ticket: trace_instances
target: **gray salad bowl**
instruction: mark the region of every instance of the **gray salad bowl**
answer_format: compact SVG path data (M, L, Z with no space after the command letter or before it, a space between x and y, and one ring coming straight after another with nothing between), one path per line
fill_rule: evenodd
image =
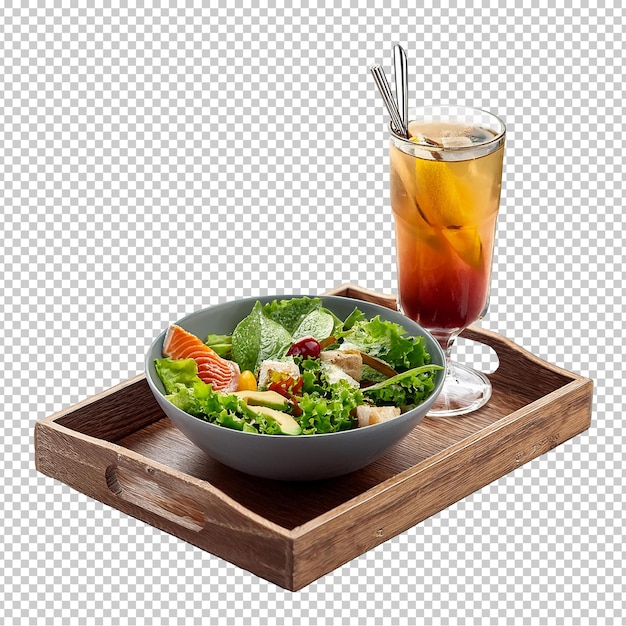
M151 345L145 360L147 382L159 405L170 420L189 440L211 457L227 466L254 476L271 479L291 481L307 481L331 478L359 470L378 459L409 434L428 412L441 390L444 380L444 370L436 372L435 389L423 403L394 419L374 425L334 433L296 436L258 434L239 431L210 423L188 414L171 404L164 396L164 388L155 370L154 359L162 357L162 348L166 331L164 330ZM239 300L221 304L197 311L176 322L179 326L203 339L210 333L230 335L240 320L249 314L257 300L264 304L273 300L283 300L302 296L280 294ZM432 363L445 366L444 353L435 339L421 326L396 311L367 302L338 296L319 296L324 306L344 320L357 306L369 319L379 315L383 319L398 323L405 329L407 335L420 335L425 338Z

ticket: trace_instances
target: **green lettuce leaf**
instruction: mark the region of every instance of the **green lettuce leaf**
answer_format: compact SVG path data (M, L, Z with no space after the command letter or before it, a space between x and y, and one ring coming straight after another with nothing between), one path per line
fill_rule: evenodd
M335 327L335 318L331 313L322 308L318 308L306 315L292 335L292 339L294 342L304 337L313 337L319 342L331 336Z
M202 381L197 374L197 362L193 359L183 359L175 360L169 358L155 359L155 368L164 386L166 399L183 411L195 416L202 416L207 412L206 403L214 394L211 387Z
M303 413L297 419L301 425L303 434L327 433L354 428L357 423L351 411L364 402L363 390L352 388L347 382L342 380L329 384L323 375L320 361L316 359L305 359L300 362L300 367L303 379L302 396L298 398L298 403Z
M421 336L416 337L406 336L404 328L398 324L387 320L382 320L378 314L370 320L356 320L350 329L340 334L344 340L353 344L362 351L386 362L397 371L403 371L431 363L431 357L427 351L425 339Z
M232 359L237 362L242 371L247 370L255 372L264 360L280 358L285 355L292 342L292 337L290 332L278 322L266 315L262 304L257 300L250 314L237 325L232 335Z
M319 341L327 338L343 327L343 321L328 309L322 306L322 300L318 298L310 298L305 296L288 300L276 300L266 304L263 308L265 314L271 319L282 325L292 336L293 341L310 335Z
M306 316L313 311L321 307L321 299L317 298L301 297L288 300L275 300L264 305L263 311L268 318L279 324L292 336L296 331Z
M232 343L231 358L238 363L242 370L256 371L263 361L269 359L278 359L284 356L292 343L304 337L311 336L320 341L332 335L343 327L343 322L329 310L322 306L320 298L301 297L288 300L275 300L264 305L257 301L251 313L238 324L232 335Z
M363 389L364 397L377 406L391 405L406 408L410 408L420 403L430 395L434 388L436 371L443 369L440 365L425 365L404 372L379 383Z
M210 347L220 356L226 358L230 356L232 349L232 335L226 335L208 334L205 344Z
M317 392L305 394L298 402L303 414L297 418L302 428L303 434L327 433L353 429L356 421L351 412L360 404L363 404L363 395L361 391L352 387L346 381L338 381L326 387L323 395Z
M198 382L203 383L197 374L198 370L196 361L193 359L178 359L176 360L169 358L155 359L155 369L164 386L165 392L167 394L175 393L180 385L192 388Z
M350 330L354 325L357 321L361 321L365 319L365 314L356 307L351 314L346 318L343 324L343 330Z

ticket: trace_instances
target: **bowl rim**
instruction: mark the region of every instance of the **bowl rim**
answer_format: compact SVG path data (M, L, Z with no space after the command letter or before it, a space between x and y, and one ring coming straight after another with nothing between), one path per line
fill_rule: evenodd
M391 420L375 424L362 428L355 428L327 433L316 433L312 435L295 435L256 433L227 428L202 419L184 411L172 404L173 411L183 419L189 418L206 425L209 430L216 429L220 432L231 431L234 436L244 435L254 437L261 437L274 440L318 440L329 437L346 436L350 434L354 437L357 432L372 432L372 429L390 428L395 424L403 423L409 421L415 417L415 413L429 403L433 404L440 393L445 381L445 353L433 335L416 322L407 317L403 313L375 303L337 295L322 295L288 294L271 294L240 298L219 303L202 308L190 313L170 324L182 325L190 319L203 315L209 310L239 302L250 302L253 307L257 300L263 301L284 300L305 297L334 301L353 302L356 308L360 302L384 312L390 312L397 315L420 328L421 332L417 334L413 334L405 329L405 334L412 336L422 335L430 338L437 351L444 369L439 373L437 382L430 395L418 405ZM152 378L150 367L150 355L158 343L163 342L167 330L167 326L151 343L144 359L145 377L149 386L153 393L157 393L166 402L165 394L159 389L156 383ZM429 349L433 361L433 355Z

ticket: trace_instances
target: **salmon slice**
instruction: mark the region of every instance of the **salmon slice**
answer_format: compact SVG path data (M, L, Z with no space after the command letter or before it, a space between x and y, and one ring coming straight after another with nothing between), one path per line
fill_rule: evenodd
M213 391L236 391L239 383L240 369L236 362L227 360L219 356L213 349L206 345L196 336L177 325L171 325L166 334L163 346L163 355L175 359L193 358L198 366L198 376L204 383L211 384Z

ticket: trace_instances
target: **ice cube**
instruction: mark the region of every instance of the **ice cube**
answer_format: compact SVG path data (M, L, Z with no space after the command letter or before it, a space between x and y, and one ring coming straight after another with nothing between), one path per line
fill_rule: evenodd
M441 138L441 142L445 148L452 147L458 147L471 146L473 141L469 138L471 137L464 136L445 136Z
M480 144L488 142L494 138L494 133L484 128L475 127L468 130L467 135L470 140L475 144Z

